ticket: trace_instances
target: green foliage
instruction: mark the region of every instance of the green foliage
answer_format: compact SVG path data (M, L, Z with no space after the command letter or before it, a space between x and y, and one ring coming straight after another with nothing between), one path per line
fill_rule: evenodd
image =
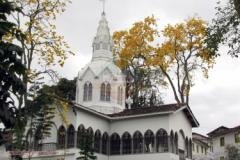
M220 45L223 44L228 46L229 49L227 53L235 57L238 57L240 52L240 18L238 14L234 5L234 0L229 0L227 3L223 4L219 1L217 4L216 11L216 16L213 20L211 25L209 26L208 31L208 38L206 42L208 43L208 47L211 49L212 55L219 56L220 54L218 53Z
M83 136L83 143L81 143L79 147L80 149L80 153L79 151L80 156L76 159L79 160L96 160L97 158L94 154L94 149L92 143L93 145L93 140L92 138L94 137L92 137L86 133Z
M3 36L10 34L15 38L20 38L21 33L14 28L15 24L8 21L6 16L11 13L16 11L12 4L6 0L0 0L0 57L0 112L0 121L4 124L6 128L12 128L16 120L16 115L21 110L15 106L15 102L11 94L20 95L25 93L25 87L22 81L19 77L25 73L25 68L21 61L21 56L23 52L22 48L12 43L7 42L3 40Z
M228 146L226 147L227 153L227 160L239 160L240 158L240 151L237 147L233 146Z

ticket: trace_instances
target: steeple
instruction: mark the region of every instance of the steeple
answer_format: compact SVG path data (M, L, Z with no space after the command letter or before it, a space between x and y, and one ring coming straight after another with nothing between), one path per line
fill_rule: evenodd
M93 41L92 48L93 46L93 55L92 60L102 59L107 60L108 60L112 61L113 57L112 51L113 45L113 41L109 30L108 23L105 16L106 16L104 10L101 15L101 20L99 21L99 25L97 29L97 33Z

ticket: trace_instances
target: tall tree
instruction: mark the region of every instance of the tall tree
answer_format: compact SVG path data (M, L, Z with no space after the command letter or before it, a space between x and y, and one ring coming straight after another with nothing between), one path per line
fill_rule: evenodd
M154 100L153 96L157 95L157 84L158 82L156 77L160 76L157 70L152 69L148 62L149 57L153 54L154 48L152 44L155 39L158 35L156 24L156 20L152 17L147 17L142 21L134 23L132 27L128 30L118 31L113 34L113 37L115 45L115 53L117 58L116 63L126 74L127 86L127 97L131 96L133 100L133 106L145 106L150 103Z
M229 54L234 57L238 57L240 52L240 17L239 12L240 14L239 6L240 8L239 1L237 0L230 0L226 2L220 2L220 0L217 4L215 17L212 21L208 28L208 38L206 41L208 44L208 46L211 50L212 55L217 56L219 56L219 48L221 44L225 45L229 48L228 53Z
M163 36L164 42L160 44L156 51L155 55L152 59L152 63L155 67L157 65L164 75L172 89L174 96L175 100L179 103L184 103L189 104L189 100L190 90L194 83L194 74L202 71L205 77L208 77L208 71L212 66L214 62L214 58L211 54L205 43L206 35L207 32L206 27L206 23L202 19L196 18L191 18L182 23L174 25L168 25L163 31Z
M25 85L29 90L29 83L34 83L36 77L44 73L48 73L49 69L45 69L52 65L57 65L63 66L64 62L68 57L68 56L73 54L70 50L68 44L64 41L64 37L58 34L57 35L55 22L57 15L65 11L66 5L71 1L67 0L16 0L16 5L23 10L20 13L12 14L13 17L16 22L18 29L22 31L26 35L26 39L22 39L20 44L23 49L22 59L23 63L27 69L26 75L25 73L22 78ZM28 98L28 94L26 94L22 97L18 97L19 101L19 106L24 106L27 102ZM33 63L40 63L39 67L37 68L33 68ZM11 36L5 38L11 41ZM43 70L40 69L42 65Z
M25 92L25 87L20 77L25 74L25 68L21 61L21 57L23 54L22 48L15 44L6 41L2 38L7 35L11 35L15 40L22 40L23 36L20 31L15 28L17 26L13 23L7 20L8 15L16 11L20 11L19 9L15 8L13 3L6 0L0 0L0 76L0 122L4 123L5 128L11 128L14 126L16 119L16 115L20 112L20 108L17 107L13 95L22 96Z

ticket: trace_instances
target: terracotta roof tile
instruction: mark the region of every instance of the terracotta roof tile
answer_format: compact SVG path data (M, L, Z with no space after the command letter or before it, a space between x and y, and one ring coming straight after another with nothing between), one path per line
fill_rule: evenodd
M224 135L229 133L238 132L239 131L240 133L240 125L232 128L228 128L224 126L219 127L216 129L212 131L207 134L208 136L213 137Z

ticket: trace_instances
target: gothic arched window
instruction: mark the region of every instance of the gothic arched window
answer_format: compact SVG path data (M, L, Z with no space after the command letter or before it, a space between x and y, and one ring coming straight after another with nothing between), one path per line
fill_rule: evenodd
M109 83L108 82L106 89L106 101L110 101L111 99L110 100L111 94L111 87Z
M175 153L175 149L174 140L174 133L175 132L171 131L170 136L170 145L171 153Z
M102 101L110 101L111 99L111 85L108 83L103 83L101 84L100 99Z
M132 151L132 146L131 148L132 144L131 135L127 132L125 132L122 136L122 154L130 154Z
M178 154L178 136L177 132L175 132L174 141L174 143L175 149L174 149L176 154Z
M118 96L117 101L118 99L118 104L122 105L123 101L122 103L123 95L123 89L120 85L118 88Z
M189 139L189 158L192 159L192 141L193 140Z
M77 136L77 147L80 148L81 144L85 143L84 142L85 133L85 129L83 125L81 125L78 127Z
M138 131L134 133L133 138L133 153L142 153L143 151L143 137L141 133L141 132Z
M60 126L60 128L58 130L58 147L61 149L65 148L65 144L66 134L66 130L64 126Z
M101 93L100 98L101 101L105 101L106 93L105 95L106 91L106 89L105 85L106 87L105 83L103 83L101 84L101 88L100 95Z
M39 151L41 146L39 145L41 145L40 142L43 137L41 136L43 136L42 133L41 129L42 128L38 127L35 133L34 138L34 150Z
M74 147L75 132L75 129L73 125L70 125L67 131L67 147L70 148Z
M149 153L154 152L154 134L151 130L147 130L144 135L144 152Z
M157 152L168 152L168 136L167 132L163 129L161 129L157 131L156 136L156 142Z
M86 82L84 85L84 90L83 101L91 101L92 99L92 84L90 82Z
M96 153L100 153L100 149L101 139L101 133L98 129L95 133L94 138L94 150Z
M185 143L185 157L188 158L189 158L189 149L188 138L186 136Z
M93 146L94 142L93 144L94 140L93 142L94 137L94 133L92 128L90 127L86 130L86 134L85 138L87 138L87 141L91 148L92 146L93 148Z
M109 149L109 137L107 133L105 132L102 137L102 154L108 155Z
M115 133L111 135L110 142L110 151L111 155L119 155L120 153L120 136L116 133Z

